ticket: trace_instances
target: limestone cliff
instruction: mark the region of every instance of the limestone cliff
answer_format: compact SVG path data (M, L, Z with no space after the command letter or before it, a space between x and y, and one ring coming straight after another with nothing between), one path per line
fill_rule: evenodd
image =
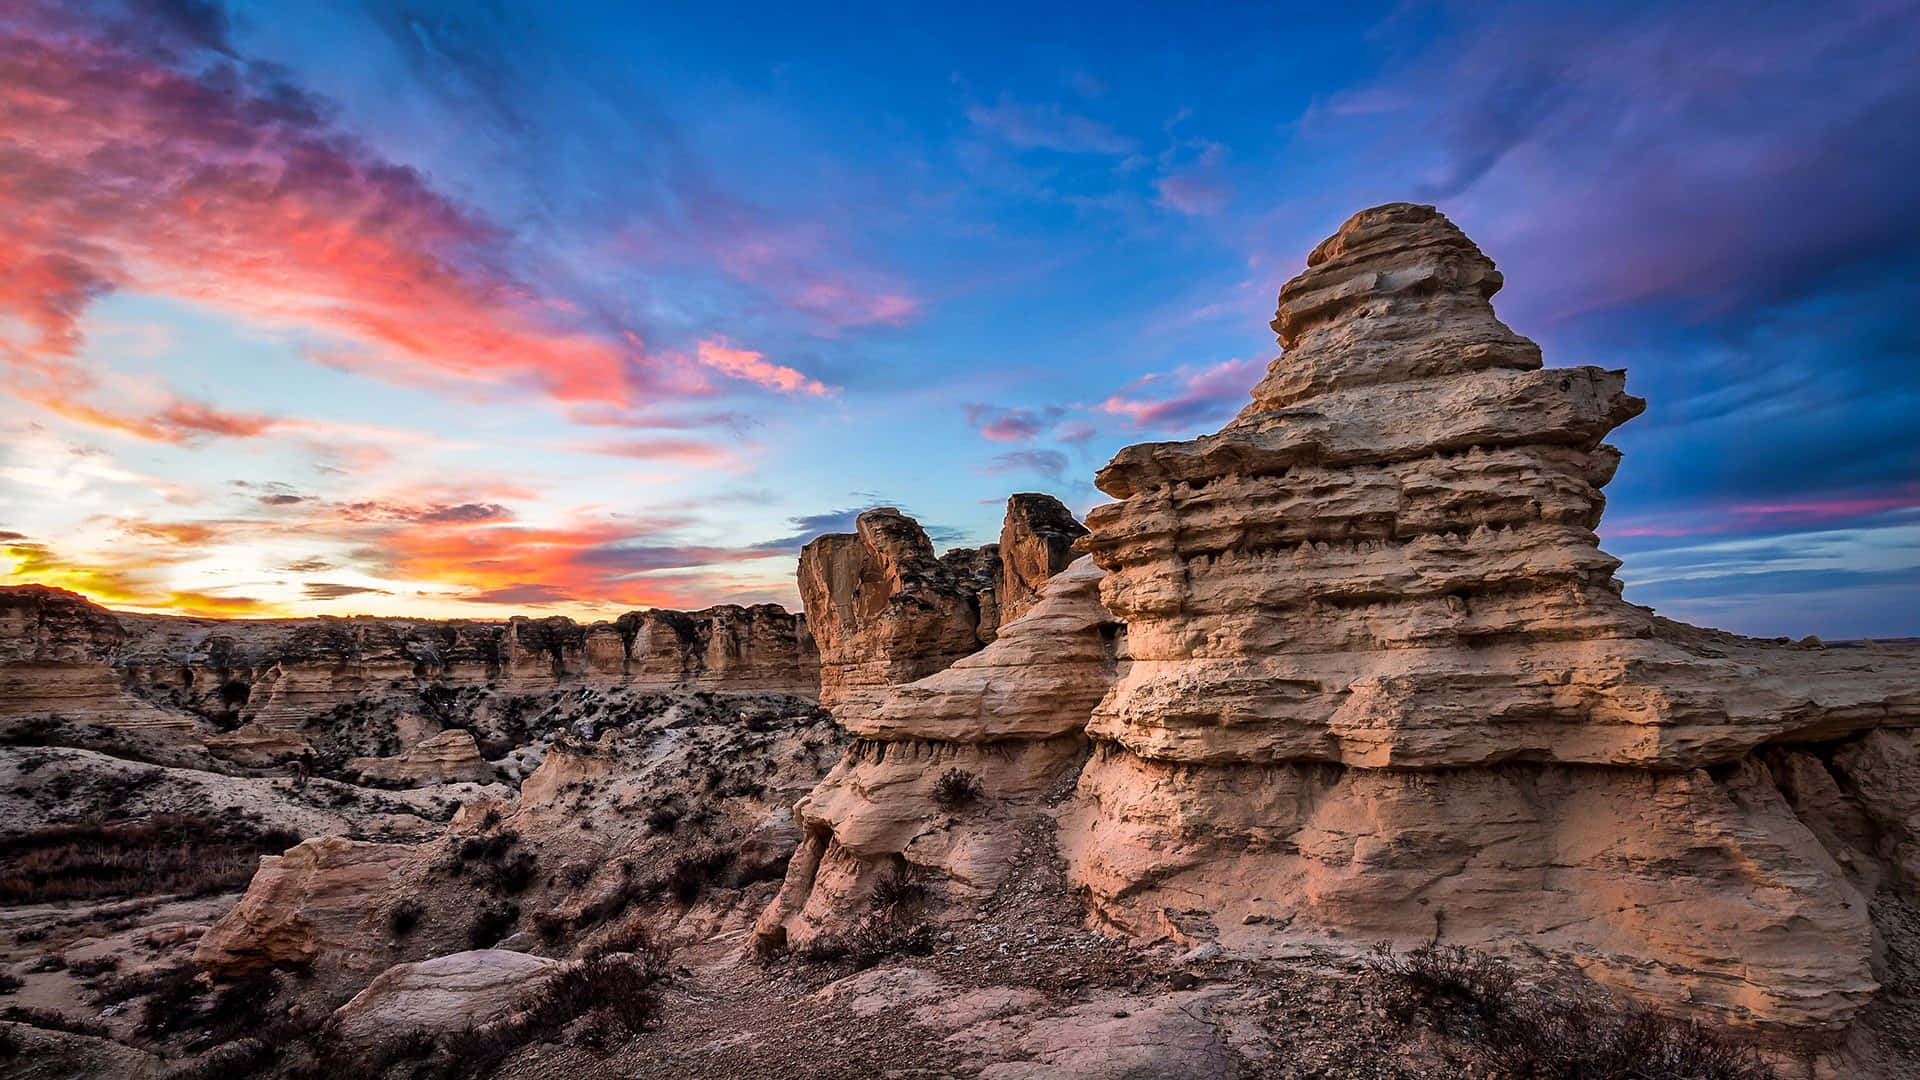
M1619 454L1601 440L1642 409L1618 370L1542 368L1538 348L1500 323L1488 302L1503 280L1479 249L1433 208L1398 204L1359 213L1309 256L1308 269L1282 288L1275 326L1283 351L1236 420L1214 436L1124 448L1096 481L1119 501L1093 510L1082 546L1105 571L1103 601L1126 625L1132 663L1091 716L1095 746L1062 840L1101 920L1135 934L1216 938L1248 947L1306 936L1520 946L1572 958L1597 977L1655 998L1760 1021L1813 1025L1846 1022L1876 991L1868 896L1796 813L1755 750L1777 744L1830 744L1871 728L1904 749L1920 716L1920 666L1910 658L1782 647L1678 625L1625 602L1594 531ZM1818 800L1824 766L1794 757L1805 799Z

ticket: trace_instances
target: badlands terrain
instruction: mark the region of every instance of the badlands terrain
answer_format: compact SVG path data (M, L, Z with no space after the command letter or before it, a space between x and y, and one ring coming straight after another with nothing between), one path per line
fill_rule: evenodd
M1096 477L1110 501L1079 521L1048 495L1012 496L999 544L938 554L917 522L884 507L806 546L796 567L804 615L769 606L638 612L587 627L556 617L495 623L369 618L234 622L112 613L68 592L31 585L0 590L0 1075L31 1077L981 1077L985 1078L1904 1077L1920 1075L1920 652L1900 643L1754 640L1673 622L1627 602L1595 532L1619 454L1603 440L1642 410L1623 371L1553 367L1493 314L1501 273L1433 208L1394 203L1355 215L1278 294L1279 358L1220 433L1123 449Z

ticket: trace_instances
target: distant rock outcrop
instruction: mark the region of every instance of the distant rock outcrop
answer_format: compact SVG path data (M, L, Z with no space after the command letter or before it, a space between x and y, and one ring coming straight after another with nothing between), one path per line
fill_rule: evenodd
M889 507L869 510L858 516L855 533L822 535L806 545L801 553L797 576L809 626L820 653L820 701L843 725L856 723L879 704L889 686L909 682L942 669L992 640L999 620L993 592L1000 565L997 548L957 549L937 558L927 533L911 518Z
M585 686L607 689L817 695L820 663L804 618L774 605L726 605L691 612L646 610L584 627L564 617L515 617L501 622L365 617L233 621L111 612L65 590L30 585L0 587L0 717L69 712L115 726L190 725L195 716L238 731L222 737L229 760L265 763L298 754L287 734L400 687L422 690L486 687L505 694L550 692ZM401 733L425 739L439 730L428 723L425 730Z
M999 543L1000 569L996 592L1001 623L1012 622L1036 603L1041 588L1047 580L1066 568L1075 559L1074 542L1088 531L1059 500L1048 494L1018 493L1009 498Z
M1093 510L1082 546L1105 571L1104 602L1126 624L1132 664L1092 715L1095 746L1062 840L1101 920L1135 934L1184 936L1252 947L1287 936L1527 947L1570 957L1603 982L1756 1021L1819 1026L1847 1021L1876 991L1868 897L1796 814L1756 750L1781 743L1832 744L1864 729L1920 725L1920 667L1909 658L1871 664L1857 651L1788 648L1678 625L1625 602L1594 531L1619 455L1602 438L1642 409L1617 370L1542 368L1538 348L1500 323L1488 302L1503 281L1489 259L1432 207L1396 204L1359 213L1310 255L1308 269L1282 289L1275 327L1284 350L1239 416L1217 435L1124 448L1097 478L1117 502ZM1821 760L1791 759L1804 800L1821 802L1828 770ZM1906 732L1884 733L1888 776L1910 744ZM1857 806L1871 804L1873 784L1854 779Z

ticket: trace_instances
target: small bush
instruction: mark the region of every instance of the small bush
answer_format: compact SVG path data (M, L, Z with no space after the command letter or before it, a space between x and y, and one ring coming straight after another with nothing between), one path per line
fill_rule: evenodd
M984 787L979 777L975 774L955 767L948 770L936 781L932 795L933 801L944 809L952 810L968 806L978 801L984 795Z
M190 965L181 965L145 978L146 1000L141 1007L140 1033L149 1036L159 1036L182 1030L201 1019L200 999L207 993L208 987L198 979L199 972Z
M406 898L397 903L389 912L388 921L390 931L396 936L406 936L416 928L425 913L425 907L413 898Z
M488 868L487 879L490 888L495 895L514 896L524 892L537 874L537 860L531 852L520 852L510 859L490 864Z
M9 995L14 993L24 985L24 981L10 972L0 971L0 995Z
M677 859L666 884L669 892L682 904L692 904L710 887L723 885L734 860L733 852L720 848L708 848L687 854Z
M90 959L71 960L67 964L67 969L72 975L82 978L91 978L117 971L120 965L120 958L109 955Z
M39 1028L98 1037L106 1037L110 1034L105 1026L94 1021L73 1018L52 1010L15 1006L10 1006L0 1012L1 1019Z
M682 815L677 808L667 805L660 805L648 813L646 820L647 826L651 832L662 834L672 834L676 829Z
M474 949L490 948L509 935L519 920L520 912L517 905L492 905L482 910L475 918L469 928L468 939L469 946Z
M1389 1012L1406 1023L1416 1018L1463 1041L1492 1075L1510 1080L1777 1080L1777 1075L1756 1049L1694 1022L1669 1017L1644 1007L1596 997L1562 997L1526 991L1507 962L1462 947L1427 945L1399 957L1384 945L1376 949L1375 970L1386 977L1385 996Z
M260 1075L278 1059L278 1047L263 1039L247 1038L214 1048L195 1060L164 1073L164 1080L249 1080Z

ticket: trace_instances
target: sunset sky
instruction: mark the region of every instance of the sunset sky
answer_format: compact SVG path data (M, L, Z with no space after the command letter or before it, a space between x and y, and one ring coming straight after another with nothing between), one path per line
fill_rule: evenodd
M1601 532L1633 599L1676 617L1756 634L1920 635L1920 4L1866 0L1828 4L1092 5L1080 16L1037 5L802 5L152 0L0 7L0 570L128 609L213 614L605 615L637 607L795 600L797 547L873 504L901 506L944 546L993 540L1007 492L1050 490L1081 512L1103 500L1090 478L1119 446L1217 430L1278 351L1267 325L1279 287L1350 212L1388 200L1435 202L1499 263L1509 281L1495 307L1555 365L1622 367L1650 408L1613 437L1626 453Z

